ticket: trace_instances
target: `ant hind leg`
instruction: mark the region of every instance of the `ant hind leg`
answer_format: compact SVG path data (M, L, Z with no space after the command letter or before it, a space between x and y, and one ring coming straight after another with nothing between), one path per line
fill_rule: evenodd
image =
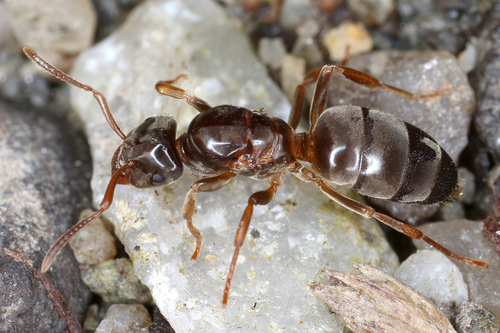
M486 268L490 265L481 261L465 257L454 253L432 239L428 237L419 230L384 214L378 213L371 207L349 198L341 194L331 187L325 180L320 177L316 176L312 170L298 163L297 162L295 168L291 170L292 174L293 174L300 179L307 182L312 182L326 195L335 202L352 211L358 214L368 218L372 217L392 228L414 239L421 239L450 258L469 264Z
M433 93L427 94L415 94L395 87L382 82L370 75L354 69L340 65L325 65L321 70L317 76L317 80L310 113L310 134L320 116L327 109L328 95L328 90L331 78L333 74L339 75L356 83L372 89L381 89L398 95L408 99L421 100L436 98L444 94L451 92L452 88L448 87Z
M451 87L445 88L433 93L425 94L415 94L395 87L384 83L380 81L374 77L366 73L347 67L343 66L327 65L327 67L334 73L366 87L373 89L382 89L387 91L401 96L405 98L410 99L422 100L435 98L439 97L444 94L451 92Z

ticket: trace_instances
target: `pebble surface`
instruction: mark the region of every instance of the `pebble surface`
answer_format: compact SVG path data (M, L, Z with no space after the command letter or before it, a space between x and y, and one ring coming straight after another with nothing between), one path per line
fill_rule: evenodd
M2 172L0 183L0 306L2 313L0 323L0 332L31 332L33 326L37 326L37 332L65 332L66 326L54 308L41 281L35 279L32 272L22 264L16 262L4 253L3 248L22 253L32 260L36 268L40 268L44 256L50 245L76 221L81 206L90 195L89 181L88 177L90 172L89 155L83 136L67 132L68 124L57 117L46 115L42 111L0 102L0 168ZM60 289L78 318L82 319L91 294L81 280L78 265L68 248L61 251L56 264L48 273L51 278Z
M463 220L456 220L454 221L434 223L424 225L418 228L427 235L449 249L453 252L472 258L484 261L490 265L487 269L455 261L452 262L459 268L468 286L470 301L481 304L490 310L495 316L500 316L500 263L494 245L482 236L482 223ZM413 241L418 249L431 248L420 241Z

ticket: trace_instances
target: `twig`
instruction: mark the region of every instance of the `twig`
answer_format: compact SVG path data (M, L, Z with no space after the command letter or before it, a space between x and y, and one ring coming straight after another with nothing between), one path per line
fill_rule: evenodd
M58 289L54 283L47 274L43 273L38 269L33 267L33 262L24 254L12 251L4 248L4 252L18 262L22 263L30 269L32 270L35 278L40 280L47 291L50 299L55 306L56 310L67 325L70 332L73 333L85 333L74 313L70 307L62 293Z

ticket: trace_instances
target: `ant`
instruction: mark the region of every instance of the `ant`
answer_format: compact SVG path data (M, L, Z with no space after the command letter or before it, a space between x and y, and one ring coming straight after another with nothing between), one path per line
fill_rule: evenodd
M346 105L327 108L328 87L332 75L336 74L373 89L379 88L412 99L436 98L450 89L446 89L430 94L418 95L384 84L368 74L344 66L327 65L308 74L296 90L288 122L267 116L262 110L254 111L231 105L210 106L207 102L172 85L185 75L180 75L173 80L158 82L155 87L160 94L179 99L183 99L200 113L192 120L186 132L176 139L176 121L172 116L162 115L148 118L127 135L122 132L112 116L105 96L98 91L73 79L47 62L32 50L24 47L24 53L38 65L61 80L93 93L108 123L123 141L112 158L112 174L99 210L78 223L63 235L49 250L42 264L42 272L47 271L60 250L74 234L109 208L113 200L116 184L130 185L141 188L169 185L181 178L184 165L198 175L207 177L194 182L187 193L182 211L189 230L196 240L196 247L191 259L196 260L201 250L202 237L192 220L195 210L197 193L216 191L225 186L237 175L269 181L269 188L252 194L240 220L234 241L235 247L225 285L222 304L226 306L239 252L247 233L255 205L267 205L277 192L287 171L303 181L313 183L332 200L348 209L365 217L372 217L414 239L421 239L449 257L473 265L488 267L487 263L453 253L415 228L376 211L371 207L340 194L328 182L352 188L362 195L404 203L434 204L448 199L458 190L456 166L448 154L427 134L418 128L391 115L370 108ZM302 111L307 84L316 83L310 110L310 132L295 133ZM310 167L298 161L308 162Z

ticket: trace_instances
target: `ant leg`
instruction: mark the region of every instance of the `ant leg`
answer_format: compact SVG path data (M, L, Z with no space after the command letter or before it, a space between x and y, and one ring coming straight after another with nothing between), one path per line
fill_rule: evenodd
M347 66L348 63L350 58L350 44L346 45L344 58L340 64L342 66Z
M288 120L288 124L295 130L299 122L302 111L304 98L306 91L306 86L317 81L319 77L326 74L322 72L322 68L313 68L305 77L302 83L299 85L297 87L294 94L292 107L290 115ZM311 113L313 112L312 110L318 110L319 115L315 116L314 125L318 117L326 108L326 104L327 100L326 99L319 105L311 106ZM321 79L320 82L324 82L320 88L325 94L324 98L326 98L326 88L328 84L331 74L326 73L328 79L325 83L325 80ZM345 57L342 62L341 65L345 66L349 60L349 56L350 46L348 44L345 51ZM323 96L322 93L319 93L320 96ZM316 93L315 96L316 99Z
M122 140L125 140L126 137L117 124L113 117L108 104L106 97L102 93L87 85L81 83L55 67L49 63L41 57L35 52L31 49L25 47L23 50L26 56L29 58L39 66L52 75L63 81L73 85L77 87L86 91L92 92L94 97L98 103L109 125Z
M415 94L395 87L390 85L385 84L372 76L363 72L344 66L326 65L333 70L334 73L350 80L356 83L363 85L372 89L380 88L387 91L401 96L408 99L419 99L419 100L435 98L447 93L451 92L451 87L446 88L433 93L427 94Z
M171 80L160 81L157 83L160 83L168 85L172 85L174 84L182 78L187 78L187 75L185 74L179 74L177 77Z
M196 260L201 250L202 238L198 229L193 225L192 220L193 215L196 213L196 194L200 192L210 192L218 190L226 185L237 174L230 172L226 172L221 175L196 181L192 184L190 189L186 195L182 211L183 216L187 223L188 228L192 235L195 237L197 244L196 248L190 260Z
M363 204L357 201L344 196L331 187L325 180L320 177L317 177L312 170L296 162L295 168L290 171L300 179L309 182L314 182L317 187L331 199L346 208L358 214L368 218L372 217L394 229L414 239L421 239L436 249L440 251L448 257L453 258L459 261L470 264L487 268L489 265L481 261L465 257L454 253L449 250L424 234L420 230L405 224L386 215L377 212L371 207Z
M231 262L225 285L223 297L223 308L227 305L230 288L236 265L240 249L244 242L250 223L253 212L253 207L256 205L267 205L272 200L283 180L285 172L273 175L269 180L270 182L270 187L266 190L253 193L250 197L246 208L242 216L236 232L235 241L234 240L235 250Z
M288 123L292 129L296 129L300 121L306 89L305 85L303 83L299 85L298 85L294 93L292 106L288 121Z
M265 21L270 23L274 23L278 21L280 16L282 7L284 0L272 0L270 1L271 7L271 12L269 16Z
M451 88L446 88L436 92L428 94L414 94L404 90L388 85L365 73L351 68L339 65L324 65L319 74L311 107L310 118L310 134L319 117L325 111L328 98L327 92L331 77L333 74L337 74L354 82L372 89L380 88L387 91L401 96L408 99L419 99L419 100L436 98L451 91Z
M299 123L302 112L306 90L306 86L316 81L320 73L320 69L316 68L309 72L304 78L302 83L298 85L294 93L291 111L289 116L288 123L295 131Z
M309 134L311 134L317 121L322 113L327 109L328 95L328 88L331 77L333 73L332 69L328 66L323 66L318 73L310 110L309 121L310 119L310 125Z
M69 239L86 225L98 217L111 206L113 199L115 189L119 179L122 175L122 172L129 168L133 168L137 165L137 161L130 161L130 162L116 170L113 174L108 185L103 199L100 205L100 209L83 220L79 222L59 238L51 247L44 258L41 268L41 272L46 272L50 267L53 261L60 251L69 240Z
M197 111L202 112L208 110L212 108L207 102L193 95L187 94L185 90L171 85L176 82L181 78L186 76L185 74L181 74L172 80L160 81L154 86L158 93L171 97L178 99L185 99L189 105L196 109Z

